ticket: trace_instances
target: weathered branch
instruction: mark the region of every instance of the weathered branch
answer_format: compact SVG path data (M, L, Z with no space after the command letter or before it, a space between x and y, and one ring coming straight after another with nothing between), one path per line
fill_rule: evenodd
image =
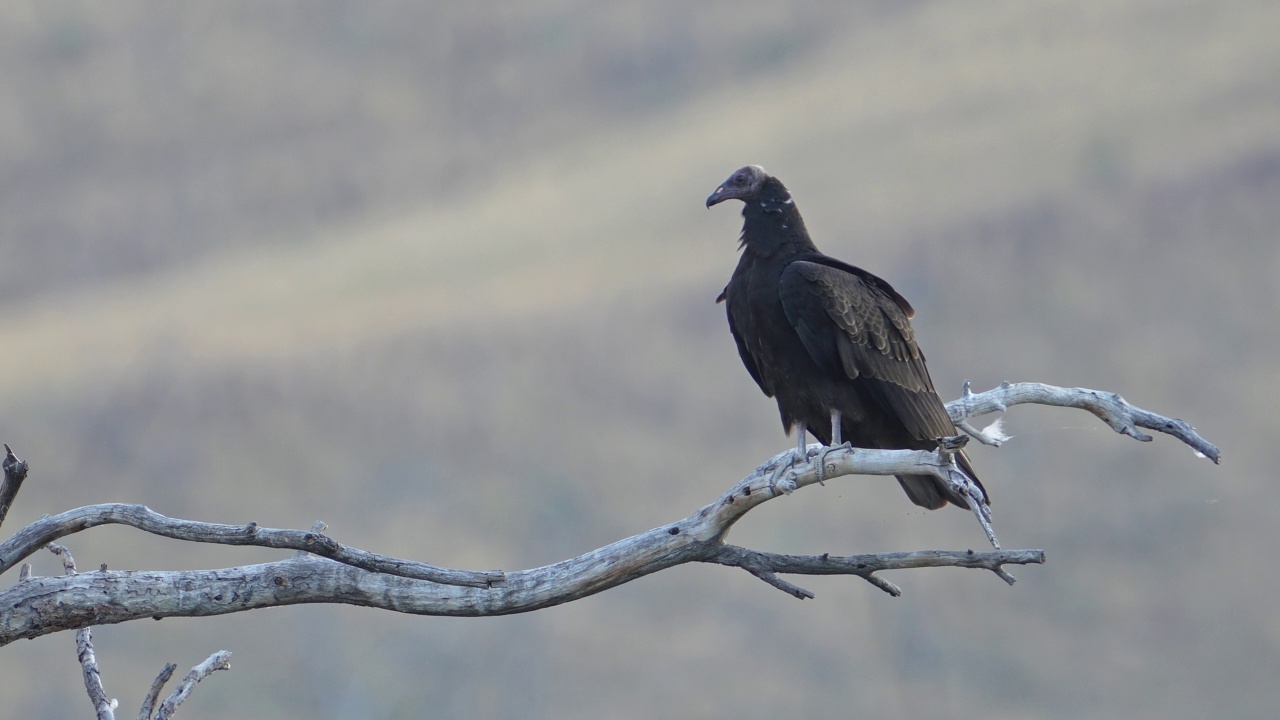
M996 412L1002 412L1012 405L1029 403L1085 409L1101 419L1115 431L1143 442L1150 442L1153 438L1137 429L1145 428L1173 436L1190 446L1194 451L1218 464L1221 460L1218 448L1200 436L1192 426L1180 419L1166 417L1132 405L1117 393L1081 388L1066 388L1032 382L1014 383L1005 382L996 388L980 393L973 393L969 382L965 381L961 398L946 404L952 420L958 424L970 418Z
M955 467L951 454L956 445L947 441L938 451L835 449L809 446L809 454L818 458L779 476L777 469L790 459L790 451L771 458L713 502L683 519L553 565L513 572L455 570L382 556L341 545L320 532L212 524L167 518L139 505L100 505L81 508L36 521L0 546L0 572L14 566L45 543L97 525L114 523L181 540L302 550L308 553L271 563L218 570L182 572L105 570L68 577L28 578L0 593L0 645L67 629L150 617L205 616L302 603L343 603L425 615L482 616L526 612L575 600L679 564L704 561L740 567L794 597L813 597L811 592L778 578L778 574L835 574L859 576L893 595L901 590L875 574L881 570L949 566L988 569L1010 583L1004 564L1044 562L1043 551L886 553L851 557L775 555L724 544L731 526L757 505L801 487L849 475L932 474L951 484L953 489L975 499L977 491ZM957 421L1027 402L1085 408L1130 437L1149 440L1137 426L1174 435L1217 462L1218 451L1185 423L1133 407L1116 394L1024 383L964 396L947 407ZM971 503L993 543L987 507Z
M244 526L207 523L166 517L140 505L112 503L81 507L37 520L0 545L0 572L6 571L51 541L103 524L123 524L160 536L187 541L303 550L356 568L442 584L481 588L500 587L511 574L498 571L457 570L384 556L344 546L323 534L299 530L261 528L254 523ZM843 449L830 451L825 458L825 480L854 474L889 475L909 473L938 475L964 490L966 481L949 459L944 461L938 453L926 451ZM695 526L701 540L716 540L753 507L776 496L770 481L776 468L790 458L785 452L764 463L718 500L681 522ZM819 482L819 469L813 463L794 469L787 482L788 491ZM810 453L817 453L821 446L811 445Z
M788 456L785 452L765 463L716 500L686 518L553 565L505 574L505 583L491 587L449 585L365 570L311 555L271 563L220 570L190 571L115 571L83 574L70 578L31 578L0 593L0 607L12 609L0 616L0 644L90 624L108 624L149 617L216 615L273 606L322 602L346 603L423 615L483 616L526 612L575 600L678 564L714 560L730 527L752 508L776 496L769 486L776 467ZM174 527L201 541L228 536L203 523L172 521L135 506L100 505L83 508L36 522L28 538L60 537L105 522L107 518L143 529L162 528L166 536L179 536ZM827 480L857 472L876 474L934 472L940 465L937 452L838 450L827 455ZM818 468L811 463L795 471L793 481L798 488L818 482ZM25 545L6 543L4 559L10 566L24 557ZM242 535L228 535L237 544L243 544ZM948 560L937 559L935 565L955 564ZM922 567L921 561L903 567ZM852 566L846 574L859 575Z
M695 540L662 528L552 566L508 574L508 585L490 589L445 585L369 572L320 558L307 557L219 570L183 571L116 571L82 574L71 578L45 577L28 580L0 593L6 612L0 619L0 645L88 624L110 624L151 617L199 617L305 603L341 603L413 614L474 617L525 612L576 600L675 565L692 561L718 562L718 545ZM897 564L886 558L884 569L958 565L942 553ZM1041 551L1023 551L1023 555L994 553L993 563L1043 562ZM861 567L832 565L824 574L869 575Z
M253 522L243 525L205 523L166 517L142 505L111 503L78 508L37 520L0 545L0 573L6 572L23 559L49 543L70 534L101 525L118 524L130 526L159 536L192 542L240 545L299 550L374 572L382 572L441 583L483 587L501 583L503 574L496 571L453 570L415 561L393 558L345 546L322 534L303 530L262 528Z

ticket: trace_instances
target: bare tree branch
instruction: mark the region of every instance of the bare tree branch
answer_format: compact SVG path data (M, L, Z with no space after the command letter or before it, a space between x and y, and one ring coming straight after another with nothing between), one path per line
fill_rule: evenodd
M36 578L0 592L6 612L0 619L0 646L19 639L36 637L87 623L109 624L147 618L207 616L304 603L342 603L412 614L475 617L526 612L576 600L675 565L693 561L717 562L718 543L697 540L664 527L551 566L508 574L508 585L490 589L447 585L372 573L317 557L292 558L271 563L216 570L184 571L116 571L71 577ZM956 566L953 557L940 553L895 561L886 557L880 569ZM1021 555L1001 555L990 562L1042 562L1041 551L1023 551ZM834 564L822 574L866 575L869 571L852 563L844 567ZM111 604L94 608L90 599L110 595Z
M288 604L323 602L345 603L425 615L483 616L525 612L575 600L680 563L714 560L731 525L754 507L776 496L768 487L775 467L787 456L785 452L767 462L712 503L679 522L654 529L566 561L536 569L506 573L506 583L492 587L447 585L364 570L311 556L246 567L192 572L110 572L72 578L36 578L0 592L0 606L12 609L0 617L0 645L91 622L106 624L147 617L214 615ZM828 455L828 480L857 471L878 474L930 471L939 466L938 454L921 451L839 450ZM94 511L120 519L137 519L149 529L152 515L117 512L117 505L85 507L61 526L46 528L37 534L60 536L95 524ZM797 488L816 483L819 470L812 463L794 473ZM199 539L210 537L197 522L179 521ZM110 591L111 604L94 607L90 599ZM930 561L917 559L902 567L926 567ZM860 567L849 566L844 574L865 574ZM951 559L934 559L935 566L955 564ZM60 602L51 606L47 599L57 596Z
M799 488L848 475L933 474L973 500L980 497L968 478L957 470L951 455L961 442L943 438L938 451L888 450L809 447L810 461L781 474L777 470L790 460L791 451L774 456L711 503L683 519L552 565L514 572L456 570L378 555L341 545L319 531L279 530L247 526L220 525L168 518L139 505L108 504L80 508L36 521L0 546L0 571L9 569L47 542L102 524L124 524L159 535L188 541L260 546L306 551L284 561L233 568L184 572L146 571L109 571L68 577L28 578L0 592L0 645L67 629L152 617L205 616L302 603L343 603L424 615L485 616L527 612L575 600L681 563L710 562L739 567L797 598L812 597L811 592L779 578L778 574L834 574L859 576L893 596L901 589L875 574L881 570L949 566L983 568L1012 583L1002 565L1045 562L1041 550L889 553L849 557L776 555L724 544L732 526L755 506ZM964 396L947 407L957 421L1027 402L1086 408L1120 432L1149 441L1137 426L1172 434L1217 462L1219 452L1185 423L1133 407L1116 394L1024 383ZM988 507L973 501L974 511L994 545Z
M113 503L82 507L37 520L0 545L0 574L48 543L76 532L100 525L113 524L127 525L160 536L192 542L255 546L299 550L375 572L383 572L441 583L483 587L502 583L503 572L454 570L414 561L393 558L345 546L320 533L299 530L261 528L254 522L243 525L205 523L166 517L142 505Z
M365 570L445 584L482 588L502 586L507 574L500 571L474 571L450 569L419 562L388 557L345 546L320 533L297 530L261 528L254 523L244 526L217 524L169 518L140 505L111 503L82 507L37 520L0 545L0 572L6 571L49 542L103 524L122 524L164 537L194 542L257 546L301 550ZM951 460L931 451L843 449L829 451L825 457L825 480L850 475L934 474L954 484L961 493L971 486ZM718 537L751 508L777 495L769 481L778 467L791 458L785 451L766 462L718 500L689 518L706 518L708 508L717 508L710 526L704 519L698 521L699 531L708 539ZM812 463L792 470L787 482L787 492L819 482L819 468ZM817 454L822 448L816 444L809 447L810 454Z
M178 706L191 694L196 684L215 671L229 669L231 652L223 650L216 652L189 672L155 713L155 720L169 720Z
M1143 442L1150 442L1153 438L1137 429L1144 428L1167 434L1177 438L1191 447L1194 451L1218 464L1221 460L1218 448L1200 436L1193 427L1180 419L1166 417L1134 406L1117 393L1081 388L1067 388L1031 382L1015 383L1004 382L996 388L980 393L973 393L969 382L965 381L961 398L946 404L952 420L958 424L970 418L995 412L1002 412L1012 405L1028 403L1085 409L1101 419L1115 431Z
M1025 550L985 552L972 551L943 551L939 550L868 554L840 557L824 554L817 556L785 555L755 551L731 545L723 545L707 562L740 567L758 576L762 573L778 573L812 575L856 575L879 587L895 597L901 594L900 588L873 575L878 571L924 567L956 567L989 569L1011 585L1017 580L1003 569L1004 564L1042 564L1045 560L1043 550ZM811 593L801 590L808 597L812 597Z
M0 466L3 470L3 479L0 483L0 525L2 525L7 514L28 473L29 468L28 463L17 458L8 444L4 444L6 454Z

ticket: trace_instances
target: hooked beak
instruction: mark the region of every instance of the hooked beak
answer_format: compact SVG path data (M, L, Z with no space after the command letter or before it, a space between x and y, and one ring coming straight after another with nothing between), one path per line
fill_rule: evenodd
M729 199L729 195L725 190L725 186L722 185L706 198L706 207L709 208L725 200Z

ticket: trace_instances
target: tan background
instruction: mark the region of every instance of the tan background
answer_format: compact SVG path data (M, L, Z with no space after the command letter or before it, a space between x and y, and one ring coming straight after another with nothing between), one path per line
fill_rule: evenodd
M43 514L103 501L140 502L166 514L210 521L304 528L323 518L339 541L459 568L522 568L554 561L686 515L788 443L769 402L741 368L715 298L736 262L737 209L703 210L702 199L736 166L760 162L789 184L821 249L885 276L919 308L916 326L944 396L1010 379L1115 389L1139 405L1185 418L1224 449L1218 468L1167 437L1139 445L1078 411L1019 408L1009 415L1010 445L973 451L1007 546L1046 548L1049 564L1020 570L1013 589L986 573L936 569L892 574L907 594L894 600L856 579L803 579L818 599L801 603L736 570L680 567L575 604L519 617L475 620L406 617L345 607L290 608L210 619L150 621L96 629L105 686L129 717L165 660L187 668L217 648L234 651L233 670L205 682L181 712L183 718L657 718L702 717L1271 718L1280 704L1275 451L1280 305L1280 5L1267 2L860 3L839 12L820 2L150 3L0 3L0 436L34 465L4 534ZM804 553L982 547L982 534L965 512L916 510L892 481L848 478L765 505L734 530L734 541L763 549ZM71 634L0 648L0 716L88 717ZM187 568L241 565L281 553L184 545L107 527L67 539L81 567ZM54 557L39 555L37 573L59 572Z

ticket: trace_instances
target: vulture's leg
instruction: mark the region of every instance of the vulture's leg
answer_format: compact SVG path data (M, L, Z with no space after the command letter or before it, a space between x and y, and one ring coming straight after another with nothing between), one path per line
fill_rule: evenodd
M834 408L831 412L831 444L822 448L819 452L818 459L818 483L824 486L825 464L827 455L836 450L850 448L851 444L842 442L842 414L840 410Z

